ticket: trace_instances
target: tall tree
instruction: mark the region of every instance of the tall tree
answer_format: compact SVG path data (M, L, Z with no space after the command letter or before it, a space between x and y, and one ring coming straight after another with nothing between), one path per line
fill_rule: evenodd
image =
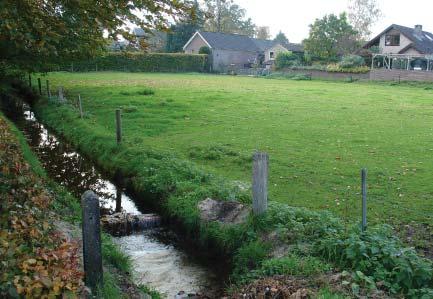
M152 28L163 29L168 27L168 17L178 18L191 9L190 3L183 0L100 0L95 7L95 1L87 0L78 1L60 0L46 0L42 1L28 0L1 0L0 5L0 71L7 65L26 70L35 70L44 64L71 58L86 57L94 55L100 50L104 49L106 44L104 33L108 34L108 38L117 39L120 35L128 39L133 39L127 24L134 24L149 32Z
M205 30L215 32L234 33L246 35L253 37L254 36L256 27L250 18L246 18L246 11L238 5L233 2L233 0L205 0L205 13L209 16L206 21L204 27Z
M289 42L289 41L285 34L281 31L279 31L279 32L274 39L274 41L279 43L283 45L288 44Z
M343 13L338 16L332 14L324 16L322 19L316 19L314 23L310 25L309 37L304 41L305 50L310 54L327 60L334 59L339 56L353 52L359 45L357 41L357 32L348 22L346 13Z
M167 35L166 48L166 52L182 52L183 47L186 43L196 31L202 29L204 24L204 13L201 9L197 1L195 1L194 4L193 9L189 15L170 27L170 29Z
M259 39L263 39L266 40L270 38L270 30L268 26L258 26L256 30L256 35L255 37Z
M382 12L378 5L376 0L349 0L349 12L348 16L350 22L359 35L359 39L365 41L369 39L371 35L371 29L374 24L382 17Z

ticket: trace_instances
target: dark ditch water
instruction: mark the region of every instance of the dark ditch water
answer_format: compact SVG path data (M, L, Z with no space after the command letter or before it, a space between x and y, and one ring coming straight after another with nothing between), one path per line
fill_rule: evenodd
M195 250L193 244L185 244L182 237L166 226L162 225L161 227L134 233L132 235L113 238L125 253L131 257L134 270L134 279L136 283L147 285L157 290L167 298L174 298L177 293L181 291L192 294L197 293L204 294L211 298L219 297L222 293L223 286L222 271L215 264L207 265L195 255ZM6 114L24 134L29 144L38 157L49 176L58 183L62 185L78 199L87 190L92 190L100 197L102 207L117 210L121 209L127 213L140 214L154 212L149 210L133 197L97 170L90 160L82 156L69 144L58 138L43 126L35 117L29 106L24 103L22 111L5 111Z

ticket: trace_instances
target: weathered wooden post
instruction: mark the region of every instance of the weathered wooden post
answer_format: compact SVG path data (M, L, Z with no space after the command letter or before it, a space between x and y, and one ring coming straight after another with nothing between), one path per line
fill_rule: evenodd
M367 177L367 171L364 167L361 172L362 188L362 223L361 227L363 232L366 230L367 226L367 181L366 183Z
M82 119L83 118L83 114L82 103L80 94L78 94L78 106L80 114L80 118Z
M58 91L58 100L60 101L64 101L63 87L61 86L59 86Z
M42 89L41 78L38 78L38 84L39 94L42 95Z
M121 188L117 187L116 188L116 204L115 211L116 213L120 213L121 211L121 206L122 192Z
M49 84L49 80L46 80L46 84L47 96L50 101L51 98L51 93Z
M98 72L98 66L96 62L95 67L95 71Z
M100 220L99 198L91 191L86 191L82 196L82 226L83 248L83 255L85 278L85 284L92 289L95 290L102 285L103 281L102 256L101 249Z
M259 215L264 213L267 209L268 189L268 172L269 158L267 153L256 152L253 157L253 182L252 186L253 198L253 211L255 215Z
M28 81L29 87L32 87L32 80L30 72L28 76Z
M116 136L117 144L120 144L122 140L122 132L121 115L121 111L120 109L116 109Z

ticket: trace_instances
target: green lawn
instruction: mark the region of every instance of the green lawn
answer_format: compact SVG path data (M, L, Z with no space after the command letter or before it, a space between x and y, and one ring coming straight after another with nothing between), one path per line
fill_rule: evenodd
M193 160L208 170L245 184L251 184L251 155L256 149L270 154L270 199L313 209L330 209L349 221L360 219L360 171L362 167L368 167L369 221L395 223L416 221L433 224L433 91L429 88L384 84L311 81L271 80L260 78L236 77L195 74L82 73L51 73L48 77L53 88L63 84L70 95L69 100L81 93L87 122L94 122L93 129L112 133L114 142L114 109L123 107L123 130L126 146L138 148L152 148L171 151L184 158ZM155 94L147 95L146 89L152 89Z

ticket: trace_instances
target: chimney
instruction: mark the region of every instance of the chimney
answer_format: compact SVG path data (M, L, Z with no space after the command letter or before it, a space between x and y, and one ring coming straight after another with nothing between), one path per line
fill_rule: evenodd
M415 29L414 27L416 33L421 34L422 34L422 30L423 26L421 25L415 25Z

